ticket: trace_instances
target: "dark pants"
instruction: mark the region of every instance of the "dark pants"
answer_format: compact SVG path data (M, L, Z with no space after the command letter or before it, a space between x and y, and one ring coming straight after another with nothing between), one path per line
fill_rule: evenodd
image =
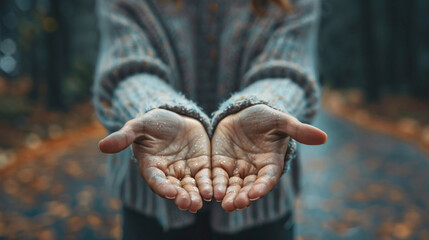
M123 239L128 240L168 240L218 240L250 240L255 239L259 240L263 239L276 240L293 240L293 225L286 227L285 223L289 221L291 216L287 216L277 221L255 227L233 234L223 234L214 232L210 227L208 213L201 212L197 213L197 219L193 225L181 229L164 232L161 226L156 219L145 216L131 209L124 207L123 210Z

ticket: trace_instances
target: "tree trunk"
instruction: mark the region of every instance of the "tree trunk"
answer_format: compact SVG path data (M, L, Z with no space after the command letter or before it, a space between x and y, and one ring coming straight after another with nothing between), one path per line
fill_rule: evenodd
M405 54L405 76L406 74L405 84L407 84L408 88L412 94L420 94L419 86L420 88L417 78L417 52L416 47L417 49L416 34L416 14L417 16L416 9L416 4L417 4L415 0L406 1L405 8L405 13L406 23L404 31L404 46L406 51Z
M63 110L65 107L65 101L64 97L63 90L64 66L64 41L63 37L61 33L63 25L63 20L60 11L60 1L54 0L50 0L51 12L50 16L55 19L57 26L53 31L47 33L48 67L47 85L48 89L47 96L47 104L49 109L58 110Z
M365 74L364 73L365 79L364 83L365 87L365 93L368 101L377 101L380 96L381 84L381 80L378 76L378 70L376 64L376 56L375 37L373 33L373 26L374 24L371 10L372 6L371 4L372 0L361 0L360 3L361 8L360 11L361 15L362 37L363 51L364 55L363 59L364 63L363 63Z
M397 8L398 0L393 0L390 2L386 3L387 9L387 13L388 35L386 43L387 45L386 60L387 58L387 72L385 80L389 85L390 89L394 91L398 91L399 87L399 78L398 76L399 72L396 66L398 59L398 42L399 38L398 33L398 23Z

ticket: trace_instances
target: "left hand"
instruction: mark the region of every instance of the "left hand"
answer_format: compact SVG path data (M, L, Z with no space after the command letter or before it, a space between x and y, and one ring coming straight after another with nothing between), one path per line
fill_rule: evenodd
M212 146L212 169L214 198L218 201L222 201L222 207L228 212L247 207L253 201L263 197L270 192L279 180L284 167L284 160L290 136L301 143L311 145L318 145L326 142L328 136L322 131L309 125L299 122L296 118L262 104L249 107L220 121L215 131L211 142Z
M129 121L119 130L100 141L99 146L100 150L105 153L116 153L121 151L131 145L133 150L134 155L138 161L141 176L152 190L161 197L171 199L180 209L189 211L195 213L203 206L202 198L209 202L212 197L212 187L210 165L210 141L208 136L202 123L195 119L180 115L171 111L162 109L154 109L141 116Z

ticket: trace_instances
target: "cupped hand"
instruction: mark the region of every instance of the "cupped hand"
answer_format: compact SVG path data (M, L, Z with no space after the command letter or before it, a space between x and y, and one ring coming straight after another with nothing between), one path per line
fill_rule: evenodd
M214 197L218 201L222 201L222 207L229 212L239 209L244 209L253 201L263 197L270 192L279 180L284 166L284 160L290 136L302 144L316 145L326 143L327 135L321 130L301 122L289 115L271 108L266 105L261 104L249 107L220 121L215 131L211 142L212 146L212 168Z
M161 109L156 109L150 111L142 116L126 123L123 128L100 141L99 146L100 150L105 153L118 153L132 144L134 155L138 162L141 175L153 191L160 196L166 198L171 199L180 209L195 212L201 208L203 203L202 198L210 201L212 197L211 166L210 159L210 141L202 124L197 120L187 117L182 116L170 111Z

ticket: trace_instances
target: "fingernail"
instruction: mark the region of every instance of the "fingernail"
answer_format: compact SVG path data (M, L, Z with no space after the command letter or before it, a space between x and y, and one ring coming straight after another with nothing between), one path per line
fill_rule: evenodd
M188 211L194 214L198 213L196 212L198 211L192 211L190 210Z
M182 211L186 211L188 209L183 209L179 207L178 208Z
M175 199L175 196L171 197L166 196L165 198L170 199L170 200Z
M257 198L252 199L248 199L251 201L255 201L259 199L261 197L257 197Z
M208 198L210 199L204 199L205 201L210 202L212 201L212 198Z

